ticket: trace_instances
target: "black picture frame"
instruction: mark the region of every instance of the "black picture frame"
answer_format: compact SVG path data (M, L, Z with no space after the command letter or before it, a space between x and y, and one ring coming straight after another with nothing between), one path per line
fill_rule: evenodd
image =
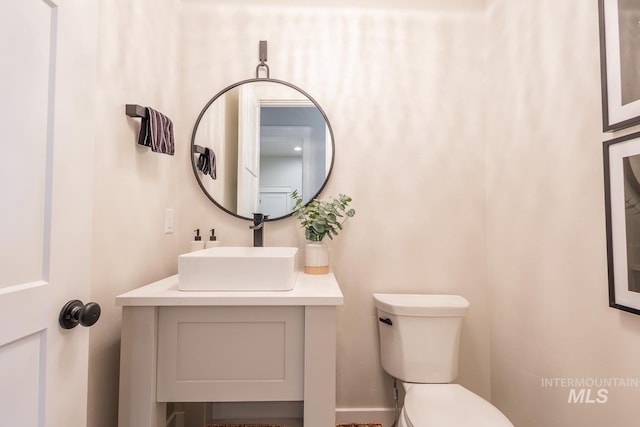
M640 314L640 132L603 142L604 178L606 221L609 306L635 314Z
M638 41L635 36L640 18L640 10L637 6L637 0L598 0L599 6L599 19L600 41L603 131L607 132L622 129L640 123L640 56L638 48Z

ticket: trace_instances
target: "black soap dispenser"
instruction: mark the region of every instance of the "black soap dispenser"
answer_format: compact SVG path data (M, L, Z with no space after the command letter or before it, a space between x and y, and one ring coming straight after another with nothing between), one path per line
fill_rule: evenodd
M205 243L205 247L206 249L214 247L220 246L220 243L215 235L215 229L211 229L209 238Z
M204 243L200 235L200 230L198 229L194 230L195 234L194 239L191 243L191 252L204 249Z

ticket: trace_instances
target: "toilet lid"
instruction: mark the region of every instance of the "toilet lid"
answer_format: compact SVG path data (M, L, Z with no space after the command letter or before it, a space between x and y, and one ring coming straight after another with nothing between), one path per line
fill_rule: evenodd
M405 418L409 425L415 427L466 427L470 426L479 427L513 427L510 421L495 407L477 395L457 384L415 384L410 387L406 393L404 406Z

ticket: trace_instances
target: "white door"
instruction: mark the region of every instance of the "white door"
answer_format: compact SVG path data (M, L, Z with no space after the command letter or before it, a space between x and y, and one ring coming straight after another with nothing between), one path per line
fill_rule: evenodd
M238 215L251 218L253 213L258 212L258 205L260 153L260 105L250 85L241 85L239 92L238 123L238 200L237 211Z
M95 89L96 7L93 0L3 0L0 9L0 249L0 425L16 427L47 426L86 426L88 329L81 327L65 331L58 324L59 311L68 300L77 299L88 302L90 274L94 97Z
M268 215L272 218L276 218L281 216L285 216L292 212L291 197L292 187L280 186L276 186L272 187L260 187L259 212Z

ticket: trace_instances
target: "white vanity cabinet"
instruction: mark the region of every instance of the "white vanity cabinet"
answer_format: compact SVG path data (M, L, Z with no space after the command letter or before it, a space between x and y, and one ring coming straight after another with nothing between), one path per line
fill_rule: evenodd
M343 297L333 274L315 276L298 273L294 289L290 291L258 292L178 291L176 275L118 296L115 301L122 309L119 417L119 427L166 426L166 402L224 402L303 401L304 427L323 427L335 425L335 392L336 306L343 304Z

